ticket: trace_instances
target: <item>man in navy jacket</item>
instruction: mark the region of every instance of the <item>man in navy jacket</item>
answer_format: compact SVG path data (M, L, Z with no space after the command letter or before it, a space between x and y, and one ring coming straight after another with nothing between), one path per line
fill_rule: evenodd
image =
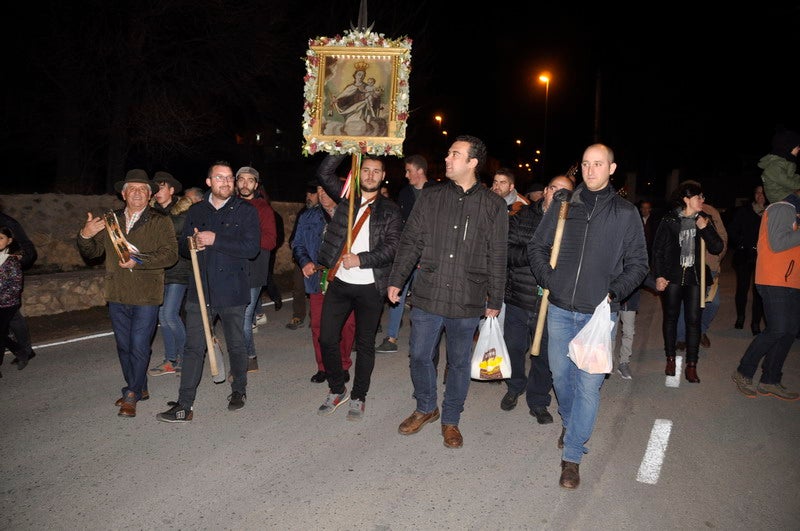
M190 257L188 238L192 236L196 240L203 292L208 308L208 317L212 324L217 317L221 319L233 378L228 407L231 411L243 408L246 397L247 371L247 351L243 333L245 310L250 301L250 289L246 263L260 252L260 226L257 210L252 204L236 196L233 171L228 162L218 161L210 167L206 181L209 190L203 200L190 207L179 243L179 253L185 257ZM187 337L178 401L171 409L157 415L158 420L169 422L186 422L193 419L192 407L202 375L206 345L196 282L193 275L185 304Z

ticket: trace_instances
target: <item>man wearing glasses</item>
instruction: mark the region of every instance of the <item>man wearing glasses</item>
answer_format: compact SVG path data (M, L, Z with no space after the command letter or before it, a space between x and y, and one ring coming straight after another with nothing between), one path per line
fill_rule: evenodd
M208 317L212 323L218 316L221 320L233 378L229 398L228 409L234 411L245 406L247 377L247 351L244 336L245 310L250 301L250 291L246 263L260 252L260 234L258 213L254 206L235 194L234 176L231 166L226 161L217 161L210 167L206 181L209 191L203 200L190 207L179 242L181 256L190 257L188 237L193 237L196 241L202 286L208 308ZM157 415L158 420L166 422L187 422L193 419L192 407L202 375L206 345L196 282L193 275L185 305L187 338L178 399L170 409Z

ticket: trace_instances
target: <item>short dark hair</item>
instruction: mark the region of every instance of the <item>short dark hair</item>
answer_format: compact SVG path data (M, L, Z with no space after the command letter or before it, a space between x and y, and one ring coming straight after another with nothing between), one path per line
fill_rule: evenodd
M701 185L696 181L689 180L680 183L673 193L672 198L671 199L675 206L684 207L683 198L690 198L703 193Z
M231 171L233 174L233 168L229 162L225 160L217 160L212 163L208 168L207 177L210 178L212 177L212 171L213 167L218 166L224 166L228 167Z
M414 166L419 169L423 170L426 174L428 169L428 164L426 159L421 155L417 154L413 154L408 156L404 160L404 164L410 164Z
M483 168L487 159L487 149L485 143L479 138L469 135L458 135L455 140L457 142L466 142L470 144L470 148L468 154L468 158L475 158L477 161L477 165L475 170L476 176Z
M502 175L507 177L511 184L515 184L515 175L511 169L506 167L502 167L495 170L495 175Z
M365 155L362 159L362 166L365 161L370 160L374 160L380 162L382 171L385 171L385 163L383 159L377 156L371 155Z

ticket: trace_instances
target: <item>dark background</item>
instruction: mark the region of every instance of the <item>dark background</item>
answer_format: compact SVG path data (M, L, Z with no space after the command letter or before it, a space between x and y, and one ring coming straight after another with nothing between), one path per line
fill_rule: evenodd
M723 207L748 194L759 178L758 159L769 151L771 138L778 125L800 130L797 97L798 3L760 4L703 14L698 4L649 5L625 10L610 4L586 7L494 1L475 8L439 1L395 2L371 0L368 4L368 23L391 39L406 35L412 39L411 105L404 154L420 152L430 160L432 177L443 178L442 158L457 134L473 134L486 140L494 166L533 161L533 150L545 148L545 85L535 80L544 69L550 72L545 156L527 172L518 172L519 187L563 173L581 157L584 147L597 140L609 144L618 155L617 186L628 173L637 176L637 196L662 198L671 172L703 182L709 202ZM3 193L107 193L130 167L170 171L187 186L203 185L206 169L215 159L228 159L234 167L252 164L266 176L266 188L274 200L301 200L305 182L312 177L320 156L301 156L304 59L309 37L338 35L357 24L360 0L335 1L213 0L109 1L90 0L73 2L42 1L8 7L3 43L7 75L0 93L5 118L0 143L4 164ZM389 158L389 179L394 192L404 183L401 159ZM433 115L442 115L443 136Z

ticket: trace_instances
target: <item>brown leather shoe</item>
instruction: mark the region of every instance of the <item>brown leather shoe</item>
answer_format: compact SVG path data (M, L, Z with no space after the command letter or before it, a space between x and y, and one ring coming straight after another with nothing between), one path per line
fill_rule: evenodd
M136 402L137 402L135 393L131 391L127 391L125 397L122 403L118 412L118 416L127 417L136 417Z
M455 449L463 447L463 438L457 425L442 424L441 429L443 437L443 442L446 447Z
M665 375L670 376L675 376L676 366L676 356L667 356L666 360Z
M401 423L398 429L399 434L410 435L416 433L427 423L437 420L440 416L438 407L435 410L429 413L425 414L415 410L412 414Z
M566 429L562 426L562 431L560 436L558 439L557 445L558 449L563 449L564 445L564 437Z
M692 383L700 383L700 380L697 374L696 366L698 362L687 362L685 373L686 380Z
M142 396L139 400L148 400L150 396L148 391L146 390L142 392ZM124 396L116 400L115 405L115 406L120 407L123 403L125 399L125 397Z
M562 460L561 462L562 472L560 478L559 485L564 488L569 489L575 489L580 485L579 464Z

